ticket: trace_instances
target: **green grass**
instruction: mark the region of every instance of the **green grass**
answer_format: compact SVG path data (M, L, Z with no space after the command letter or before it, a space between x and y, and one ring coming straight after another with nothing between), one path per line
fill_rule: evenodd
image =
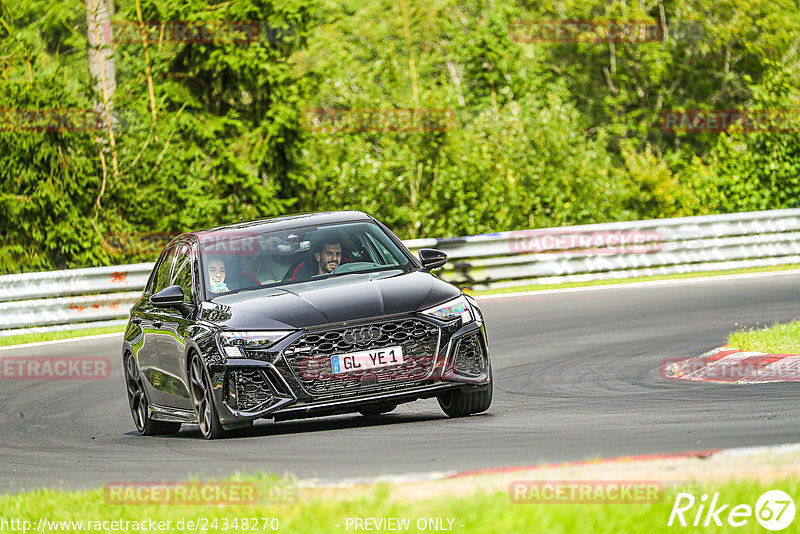
M206 521L209 532L222 532L223 519L258 518L258 527L252 531L300 534L313 534L357 532L352 526L347 530L347 518L410 518L411 524L406 532L421 532L415 525L420 518L451 518L454 533L529 533L658 532L669 531L667 523L675 501L673 493L655 504L516 504L511 502L506 491L481 492L478 478L474 481L465 480L464 484L477 484L478 492L467 496L442 496L437 498L401 499L392 496L392 487L380 485L359 489L301 491L297 500L289 504L262 504L245 506L197 505L123 505L106 503L102 489L73 492L44 489L22 494L0 496L0 520L22 519L31 522L33 531L41 517L51 520L83 520L172 521L168 532L194 532L193 528L176 529L177 521ZM693 491L696 505L684 515L691 526L703 493L710 495L719 492L718 505L731 504L720 516L724 527L703 527L704 515L698 528L673 526L678 532L765 532L753 515L743 527L733 529L724 523L731 508L738 504L746 504L754 508L758 497L767 490L780 489L797 498L800 494L800 479L788 478L783 480L768 482L745 481L702 486ZM276 485L274 477L255 477L261 491ZM262 518L278 518L278 530L262 529ZM800 517L784 532L796 532ZM58 532L78 532L74 527L59 528ZM210 528L216 519L217 530Z
M0 337L0 346L5 346L46 341L103 334L112 333L124 332L125 326L110 326L108 327L100 327L69 331L62 331L34 333L11 336Z
M486 295L554 289L622 284L640 282L716 276L750 273L781 271L800 269L800 263L775 266L737 269L722 271L704 271L689 273L682 273L667 275L656 275L643 277L620 279L598 280L586 282L572 282L557 284L550 284L530 285L508 288L485 290L464 290L471 295Z
M730 334L727 341L730 346L745 351L752 351L779 354L800 354L800 322L795 321L785 324L775 324L769 327L757 329L753 328L736 331Z

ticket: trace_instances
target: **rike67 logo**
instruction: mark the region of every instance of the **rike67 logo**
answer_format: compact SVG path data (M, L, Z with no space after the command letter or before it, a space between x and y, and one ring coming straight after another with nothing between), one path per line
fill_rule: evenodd
M667 526L692 526L697 527L722 526L726 523L732 527L742 527L749 523L754 515L757 522L766 529L773 531L783 530L793 522L796 510L794 501L788 494L780 490L771 490L762 494L757 500L754 507L744 503L733 505L729 503L724 503L720 498L720 493L715 493L709 500L709 495L703 494L698 500L691 493L678 493L670 514Z

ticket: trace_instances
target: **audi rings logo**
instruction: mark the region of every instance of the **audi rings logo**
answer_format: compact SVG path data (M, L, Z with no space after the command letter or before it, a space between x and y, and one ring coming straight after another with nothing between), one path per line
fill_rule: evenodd
M362 328L359 328L347 330L343 335L343 339L347 344L366 345L373 341L377 341L381 336L381 330L376 327L366 327Z

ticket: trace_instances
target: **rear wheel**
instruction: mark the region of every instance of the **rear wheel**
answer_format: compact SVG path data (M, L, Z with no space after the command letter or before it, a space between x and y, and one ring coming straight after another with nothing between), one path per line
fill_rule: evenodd
M157 421L149 417L148 412L149 404L144 386L143 380L136 361L132 354L126 353L124 360L124 372L127 392L131 413L138 432L142 435L160 435L177 433L181 427L181 423Z
M493 391L493 383L491 369L490 367L489 375L490 383L485 389L479 391L465 392L462 390L456 390L450 391L438 396L438 402L444 413L450 417L461 417L472 414L482 413L489 409L492 401Z
M219 420L218 414L213 400L213 396L207 371L199 355L195 353L191 360L189 372L190 392L191 398L198 424L202 434L205 439L214 439L222 436L225 432Z

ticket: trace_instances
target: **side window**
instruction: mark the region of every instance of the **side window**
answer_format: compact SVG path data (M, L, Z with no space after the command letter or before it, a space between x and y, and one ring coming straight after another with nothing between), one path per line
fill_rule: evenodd
M193 299L191 268L191 257L190 248L186 245L181 245L178 250L171 285L180 285L184 292L184 302L191 303Z
M153 288L153 293L157 292L169 286L170 284L170 276L171 270L174 260L174 256L176 251L175 247L172 247L163 253L160 262L157 267L157 271L155 277L155 284Z

